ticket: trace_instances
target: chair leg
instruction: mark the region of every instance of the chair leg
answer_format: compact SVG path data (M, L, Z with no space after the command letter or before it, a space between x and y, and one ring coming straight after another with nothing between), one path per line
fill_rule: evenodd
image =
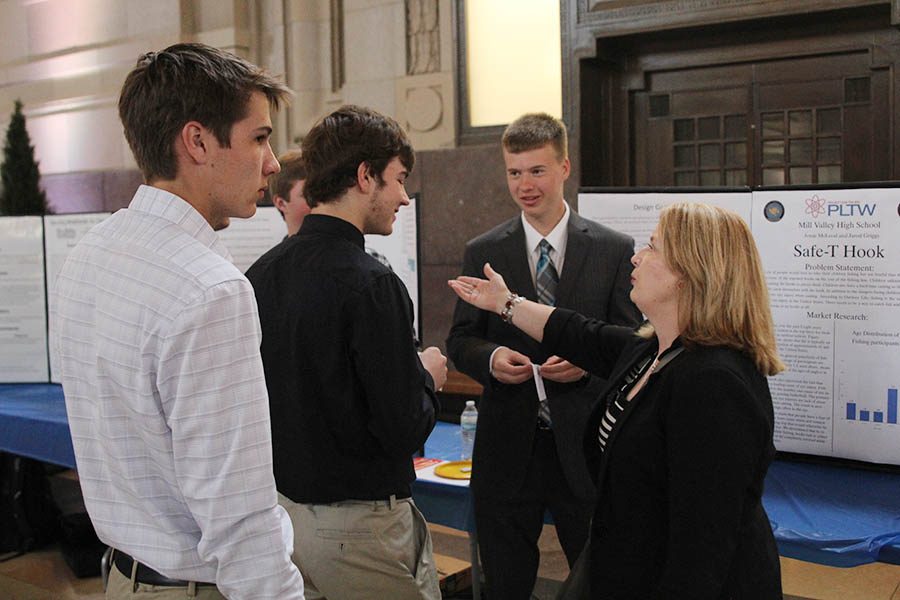
M110 572L110 563L112 556L113 548L108 546L101 558L101 565L100 565L103 588L104 592L106 591Z
M471 571L472 586L473 600L481 600L481 572L478 548L477 532L473 530L469 532Z

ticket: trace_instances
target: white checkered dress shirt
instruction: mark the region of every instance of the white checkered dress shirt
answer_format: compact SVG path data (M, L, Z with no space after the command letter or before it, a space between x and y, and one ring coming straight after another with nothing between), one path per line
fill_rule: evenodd
M229 262L230 255L205 219L183 199L156 188L141 185L131 204L92 229L71 253L59 275L53 325L79 476L88 512L101 540L173 579L214 582L228 598L303 599L302 578L290 561L293 533L287 514L276 504L268 401L259 349L261 336L254 294L248 280Z

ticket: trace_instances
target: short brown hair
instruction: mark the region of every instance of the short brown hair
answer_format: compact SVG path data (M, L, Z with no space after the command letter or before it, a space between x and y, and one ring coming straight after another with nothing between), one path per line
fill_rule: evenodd
M127 140L146 181L175 179L178 167L174 147L175 140L186 123L195 120L211 131L222 146L229 147L232 125L246 116L252 92L262 92L274 108L289 99L290 90L262 69L230 53L198 43L180 43L160 51L143 54L125 80L119 99L119 113Z
M516 154L540 148L548 144L552 146L560 163L568 157L568 143L566 126L562 121L546 113L529 113L520 117L508 125L502 136L502 146L509 153Z
M411 172L415 162L415 155L407 135L395 120L367 108L347 104L323 118L312 128L302 142L302 151L307 172L304 188L304 195L310 207L336 200L356 184L358 166L365 162L370 172L380 184L384 183L382 176L386 167L394 158L398 158L405 168Z
M281 166L281 171L269 177L269 192L273 200L276 196L280 196L286 201L290 201L290 192L293 187L298 181L306 179L306 169L303 161L302 154L299 150L289 150L277 158Z
M677 203L667 207L661 212L658 226L662 241L662 253L671 269L683 280L678 307L681 338L687 344L728 346L743 351L752 359L762 375L775 375L786 368L777 353L773 321L766 282L759 253L748 226L738 214L719 207L696 203ZM646 337L653 330L643 326L640 333Z

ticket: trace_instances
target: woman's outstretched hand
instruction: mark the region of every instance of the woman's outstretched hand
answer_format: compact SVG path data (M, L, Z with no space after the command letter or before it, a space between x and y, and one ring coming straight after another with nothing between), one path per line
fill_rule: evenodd
M453 280L449 280L448 284L461 299L481 309L499 314L504 308L509 295L509 291L502 276L491 268L489 263L484 264L484 273L487 279L465 276L460 276Z

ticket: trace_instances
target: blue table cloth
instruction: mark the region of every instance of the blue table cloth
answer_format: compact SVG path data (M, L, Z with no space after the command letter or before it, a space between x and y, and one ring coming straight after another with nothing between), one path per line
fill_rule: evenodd
M838 567L849 567L878 561L900 564L900 474L870 471L838 466L777 460L770 468L766 481L764 502L782 556ZM75 461L61 386L49 384L2 384L0 388L0 450L27 456L63 466L74 467ZM414 499L429 521L466 531L475 530L469 488L416 480L413 486ZM454 461L459 455L460 442L458 425L439 422L425 445L425 456Z
M782 556L840 567L850 567L877 561L900 564L900 475L828 465L780 461L775 461L770 468L765 483L764 503Z
M2 384L0 388L0 450L68 467L75 468L75 459L67 419L62 386L50 384Z
M429 522L436 523L471 533L475 530L474 516L469 488L421 480L413 482L413 496L417 506ZM458 425L439 422L425 444L425 457L446 460L459 460L461 442Z

